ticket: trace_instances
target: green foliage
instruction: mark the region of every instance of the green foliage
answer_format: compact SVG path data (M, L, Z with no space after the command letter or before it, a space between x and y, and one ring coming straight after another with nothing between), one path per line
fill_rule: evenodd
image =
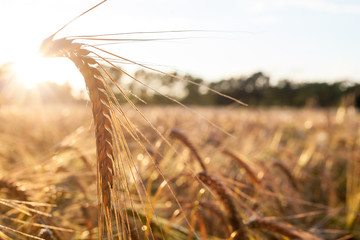
M352 83L345 81L340 81L332 83L320 82L310 82L298 83L288 80L279 81L276 85L271 85L269 77L260 72L255 73L248 77L233 78L209 83L200 78L196 78L190 75L183 76L183 81L155 73L151 73L141 70L134 75L138 80L152 87L158 91L171 97L185 104L192 105L224 105L233 104L232 100L219 95L207 89L210 88L239 100L253 106L293 106L298 107L309 106L326 107L337 106L341 104L360 106L360 84ZM143 99L148 103L159 104L171 104L172 101L156 94L144 85L140 86L133 84L130 89L133 92L137 93L137 96ZM200 88L197 84L201 85Z

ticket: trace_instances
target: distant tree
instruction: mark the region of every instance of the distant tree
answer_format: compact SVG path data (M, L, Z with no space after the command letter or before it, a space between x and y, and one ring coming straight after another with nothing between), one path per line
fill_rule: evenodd
M198 86L203 84L205 84L204 83L203 79L197 78L195 78L189 75L188 74L185 78L192 82L189 82L187 83L185 89L186 95L187 96L182 99L182 103L187 104L195 104L206 105L206 103L205 94L201 94L200 91L200 87ZM190 83L193 82L197 84ZM200 84L199 85L195 85L198 84Z
M142 102L137 100L141 98L149 104L171 104L175 103L168 98L158 94L161 93L185 104L192 105L225 105L234 103L232 100L214 93L206 88L197 85L203 85L244 102L252 106L293 106L297 107L308 106L316 106L323 107L336 106L345 101L345 96L349 95L348 99L352 99L353 104L360 106L360 85L344 81L340 81L332 83L320 82L296 83L288 79L281 80L275 85L270 85L270 77L261 72L257 72L247 77L241 77L222 80L215 82L207 83L202 79L188 75L181 77L189 81L182 81L176 78L170 76L148 71L142 70L137 71L133 76L139 81L129 80L123 80L123 75L116 69L111 67L107 70L116 83L121 87L130 99L138 103ZM115 94L120 102L124 102L127 100L118 92ZM66 93L64 88L62 95ZM112 85L113 90L117 88ZM172 74L177 76L177 72Z

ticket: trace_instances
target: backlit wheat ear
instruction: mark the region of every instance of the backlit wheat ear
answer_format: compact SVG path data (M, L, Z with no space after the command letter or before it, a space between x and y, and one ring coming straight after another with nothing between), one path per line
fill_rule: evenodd
M291 184L295 190L298 190L298 187L294 178L292 174L288 168L288 167L283 164L282 162L278 161L277 161L273 163L273 166L279 168L286 176L289 180Z
M231 234L232 239L239 240L249 240L248 236L246 226L244 225L242 217L237 213L236 209L232 200L222 184L217 180L209 174L206 172L201 172L197 174L197 176L203 183L216 193L223 205L229 217L229 221L233 229L233 234Z
M224 151L223 149L223 154L228 156L234 161L241 167L244 169L249 179L254 185L259 186L260 184L260 180L259 180L251 169L249 165L236 155L234 153L227 149L225 149Z
M204 171L206 172L207 170L207 168L203 159L200 155L197 150L187 137L181 131L177 129L171 129L170 136L181 141L184 145L188 147L192 154L199 163Z
M94 67L98 64L96 61L88 56L90 52L88 50L82 49L83 45L79 43L74 43L70 40L65 39L53 40L53 35L42 43L41 49L44 55L50 57L67 57L74 63L83 76L87 87L90 99L92 103L92 110L95 128L97 156L97 162L99 177L100 197L101 201L100 205L102 210L105 214L106 218L109 217L111 206L111 195L113 184L114 167L113 164L114 157L113 150L113 138L110 108L110 103L102 77L101 73Z
M94 60L90 58L86 57L87 51L80 48L72 52L69 57L75 64L84 77L92 105L92 109L95 127L96 143L97 149L98 167L100 175L101 196L102 200L106 207L110 208L111 189L113 185L113 175L114 171L113 162L114 157L113 155L112 128L110 108L110 104L103 81L102 82L101 73L94 67L90 66L90 64L94 64Z

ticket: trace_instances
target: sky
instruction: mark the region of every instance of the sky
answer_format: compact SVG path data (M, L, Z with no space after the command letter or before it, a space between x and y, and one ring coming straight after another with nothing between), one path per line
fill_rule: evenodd
M187 32L174 34L140 35L144 38L178 38L149 42L134 42L103 46L108 50L121 56L157 67L163 70L163 66L168 66L167 71L177 71L194 75L210 81L248 75L260 70L270 76L272 83L285 78L300 81L328 81L345 80L360 81L360 1L334 0L227 0L222 1L210 0L154 0L150 1L140 0L125 1L109 0L107 2L76 20L57 35L59 37L78 35L146 31L181 30L210 30L206 32ZM48 0L0 0L0 32L1 36L0 53L0 65L10 61L16 63L18 71L25 75L30 73L40 79L47 78L51 75L63 80L72 80L76 75L76 70L69 60L61 59L35 60L39 46L44 39L56 31L73 18L99 2L92 0L64 0L60 1Z

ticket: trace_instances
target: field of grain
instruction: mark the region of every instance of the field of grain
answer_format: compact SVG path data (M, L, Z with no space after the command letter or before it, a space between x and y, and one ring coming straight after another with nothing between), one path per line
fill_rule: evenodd
M144 107L139 109L149 121L144 121L138 112L125 105L122 109L136 128L137 136L123 122L120 137L126 139L128 153L115 168L123 166L122 176L115 175L122 181L119 188L113 187L111 194L112 204L110 209L116 213L105 223L113 226L99 226L98 210L96 148L90 104L26 106L24 107L3 105L0 109L0 211L0 239L99 239L99 232L112 231L110 235L115 239L333 239L356 239L360 237L359 207L360 197L359 113L353 108L323 109L255 109L244 107L201 108L193 107L193 112L179 107ZM125 121L119 113L119 121Z

